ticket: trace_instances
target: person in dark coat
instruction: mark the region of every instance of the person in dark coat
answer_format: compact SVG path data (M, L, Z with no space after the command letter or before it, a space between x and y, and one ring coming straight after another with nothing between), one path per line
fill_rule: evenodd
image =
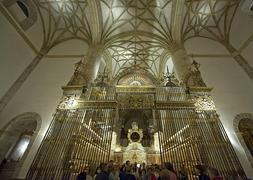
M136 177L131 173L131 169L128 169L127 167L126 180L136 180Z
M178 176L179 180L188 180L188 177L184 166L183 165L180 169L179 174L179 178Z
M195 168L196 172L198 176L198 179L201 180L210 180L210 178L207 174L207 170L206 166L202 165L196 165Z
M77 180L86 180L86 176L87 176L86 172L83 172L79 173L76 179Z
M119 176L120 180L126 180L126 166L124 165L123 164L120 170Z
M209 167L208 172L209 170L210 179L213 180L224 180L224 179L221 175L220 177L219 171L215 168Z
M106 163L101 163L100 167L101 171L96 177L95 180L109 180L108 167Z

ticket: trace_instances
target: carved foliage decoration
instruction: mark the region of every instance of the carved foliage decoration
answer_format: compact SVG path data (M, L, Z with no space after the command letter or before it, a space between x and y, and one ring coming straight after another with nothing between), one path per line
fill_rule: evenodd
M196 109L197 111L201 111L216 110L215 105L210 95L206 95L202 96L196 96L192 98L194 99L192 99L195 103Z
M75 109L76 105L78 104L77 97L71 96L63 96L60 101L59 106L58 104L57 109Z
M191 72L187 74L185 78L184 83L187 87L206 87L206 85L201 76L201 75L200 71L191 71Z
M184 85L186 85L188 87L206 87L206 85L202 78L201 73L199 69L200 68L200 64L194 60L193 61L190 67L189 68L189 73L187 73L184 79Z
M144 96L140 94L119 94L117 98L119 108L128 108L132 109L145 108L152 108L154 105L154 99L153 95L148 94Z
M75 65L75 70L73 75L71 79L68 84L69 85L82 85L87 84L88 81L87 80L85 76L84 72L86 69L84 62L83 64L84 59L81 60L77 63Z

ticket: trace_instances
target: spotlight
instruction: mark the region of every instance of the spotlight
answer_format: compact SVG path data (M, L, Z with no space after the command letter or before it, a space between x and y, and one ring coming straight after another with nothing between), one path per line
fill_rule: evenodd
M71 108L75 107L78 103L76 99L72 98L68 100L67 105Z
M121 147L116 147L115 150L115 152L120 152L121 151Z

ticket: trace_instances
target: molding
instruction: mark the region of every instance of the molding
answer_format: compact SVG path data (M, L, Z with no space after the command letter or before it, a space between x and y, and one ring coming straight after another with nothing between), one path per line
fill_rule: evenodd
M232 59L232 55L228 54L187 54L191 57L196 58L210 58L208 57L217 58L224 58L231 57Z
M232 58L233 56L229 54L187 54L191 57L196 58L211 58L209 57L216 58L226 58L230 57ZM87 56L84 54L72 54L74 55L66 54L51 54L49 55L45 55L45 58L57 59L58 58L81 58ZM169 58L170 55L168 54L165 56Z
M53 55L45 55L45 58L50 58L54 59L55 58L82 58L86 56L83 54L76 54L72 55L68 54L55 54Z
M241 120L246 118L248 119L252 119L253 122L253 114L251 113L242 113L237 115L236 115L234 120L233 121L233 125L235 133L240 143L243 148L247 158L250 163L252 168L253 168L253 158L243 138L242 134L239 129L239 124Z
M67 90L83 90L81 89L85 86L81 85L69 85L67 86L62 86L62 90L66 91Z
M213 89L213 87L189 87L190 91L193 92L211 92Z
M194 109L195 107L194 102L184 101L171 101L169 102L156 102L155 105L156 110L166 109L173 108L189 108Z
M238 52L241 53L253 42L253 32L250 36L243 44L239 49Z
M155 93L156 91L156 90L155 86L130 86L116 85L116 93Z
M44 57L42 52L34 58L31 62L24 70L19 76L16 80L7 91L1 98L0 101L0 113L2 112L7 105L15 95L23 84L33 71L38 65L41 61L43 57Z
M117 105L117 102L115 101L78 101L77 109L78 108L91 108L106 109L116 109Z

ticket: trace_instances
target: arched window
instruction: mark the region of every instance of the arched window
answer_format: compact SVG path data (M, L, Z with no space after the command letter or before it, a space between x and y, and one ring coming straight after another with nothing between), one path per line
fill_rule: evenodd
M251 113L243 113L236 115L236 116L233 123L235 131L240 142L251 165L253 168L253 114Z
M19 7L23 12L26 17L29 17L29 11L27 7L24 3L20 1L16 1L16 2Z
M28 149L28 145L29 145L31 140L32 134L31 132L27 133L29 132L25 132L23 133L22 133L11 150L11 151L7 158L8 160L18 162L21 160L25 153Z
M11 171L13 175L15 171L18 171L18 168L21 167L27 155L40 128L41 119L39 115L36 113L29 112L17 116L10 121L2 130L1 128L0 143L0 155L1 169L7 170L9 172ZM0 171L0 177L3 177L2 176L1 172L5 172L6 171Z
M26 30L30 28L37 20L37 15L36 8L32 1L33 0L3 0L3 4L8 10L13 17L19 24L23 29L24 30Z
M245 118L246 119L241 119L239 123L239 131L240 131L246 145L252 157L253 157L253 119Z

